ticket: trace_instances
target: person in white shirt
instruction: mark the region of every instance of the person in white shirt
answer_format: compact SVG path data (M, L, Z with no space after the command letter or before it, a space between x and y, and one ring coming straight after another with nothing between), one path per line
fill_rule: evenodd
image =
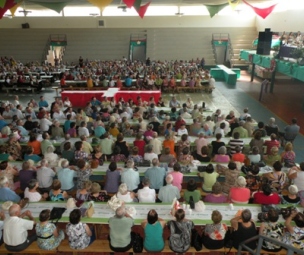
M56 108L53 114L53 119L57 119L57 120L61 119L65 119L66 118L64 114L59 108L60 107L56 107Z
M19 98L17 94L14 99L13 104L16 106L20 105Z
M120 116L121 118L126 117L127 119L131 119L131 115L128 113L126 108L124 108L123 111L124 112L120 114Z
M144 159L147 160L149 160L151 163L153 159L156 158L158 159L158 155L157 154L153 152L153 145L150 144L146 146L146 151L144 155Z
M224 132L226 124L225 123L221 123L220 126L215 129L214 135L218 134L219 133L223 136L221 137L225 137L225 130Z
M140 132L144 132L147 131L147 123L144 119L143 121L143 118L139 118L138 120L139 124L139 130Z
M68 97L65 97L63 104L64 107L72 107L72 105Z
M41 161L41 168L37 170L37 179L39 183L39 188L48 189L50 188L53 182L53 177L56 175L55 170L52 169L48 167L48 161L44 159L42 160Z
M40 120L40 130L44 132L47 132L48 131L50 126L52 126L53 123L48 119L47 120L47 115L43 115L45 116Z
M87 127L87 125L85 121L82 121L78 130L78 135L80 136L84 135L84 136L88 137L90 136L89 131Z
M184 134L188 135L188 130L186 129L186 125L184 124L182 124L178 130L177 134L178 136L182 136Z
M7 105L5 108L5 109L2 114L2 117L5 119L11 119L13 115L13 113L10 108L11 107Z
M43 194L43 197L38 191L37 193L37 189L39 186L38 181L36 179L32 179L28 184L28 186L25 190L24 193L24 197L29 199L29 202L37 202L45 200L48 196L48 194L46 193Z
M158 136L157 132L154 132L153 134L153 138L154 139L150 140L149 144L153 146L152 152L156 154L156 155L160 155L162 151L162 142L157 138Z
M150 182L148 178L144 178L143 182L142 180L143 188L144 189L139 189L137 193L137 196L140 203L155 203L156 195L155 189L151 189L149 188L150 184Z
M28 236L28 230L32 230L36 221L29 210L24 211L21 215L21 207L17 204L13 204L9 209L9 213L10 217L4 221L3 234L3 239L7 250L13 252L18 252L23 250L30 246L32 242L33 242L38 238L35 234ZM30 220L24 220L23 217L28 217Z
M13 115L17 115L17 118L20 119L24 119L24 114L22 112L22 106L21 105L17 105L15 114Z

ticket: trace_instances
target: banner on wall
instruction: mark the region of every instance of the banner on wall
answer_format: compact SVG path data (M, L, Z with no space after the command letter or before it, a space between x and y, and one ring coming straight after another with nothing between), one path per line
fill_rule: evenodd
M126 5L129 8L134 7L137 12L141 18L143 18L151 2L149 2L143 5L141 5L142 1L143 0L123 0L123 1Z
M228 6L228 3L224 3L226 4L214 5L205 5L208 10L209 13L211 18L216 14L221 11L221 10L227 6Z
M273 5L269 6L271 7L261 8L255 7L250 4L244 0L243 1L244 3L249 6L253 9L255 13L264 19L270 14L271 14L275 7L276 7L277 3Z

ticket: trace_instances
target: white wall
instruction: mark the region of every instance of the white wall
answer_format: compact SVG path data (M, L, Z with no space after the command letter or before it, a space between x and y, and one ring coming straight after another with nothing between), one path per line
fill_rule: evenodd
M278 32L282 32L284 31L289 32L294 31L292 32L300 31L304 32L304 27L303 25L304 21L304 17L303 10L304 12L303 8L302 10L297 10L282 12L273 13L269 15L266 19L263 19L259 17L256 20L256 26L258 31L264 31L265 28L271 28L272 31Z
M21 28L21 24L26 22L30 24L30 28L98 28L98 19L103 19L107 28L159 28L182 27L240 27L255 27L255 15L245 17L242 15L226 16L215 15L213 18L206 16L187 16L181 17L175 16L145 17L142 19L139 17L95 17L97 18L89 17L15 17L11 19L7 18L0 19L0 28Z

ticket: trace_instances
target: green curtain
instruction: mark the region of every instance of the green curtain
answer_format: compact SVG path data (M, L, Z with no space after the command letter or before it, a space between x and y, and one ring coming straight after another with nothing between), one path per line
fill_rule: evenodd
M224 3L226 4L214 5L206 5L206 7L208 10L211 18L220 11L224 8L230 4L228 3Z

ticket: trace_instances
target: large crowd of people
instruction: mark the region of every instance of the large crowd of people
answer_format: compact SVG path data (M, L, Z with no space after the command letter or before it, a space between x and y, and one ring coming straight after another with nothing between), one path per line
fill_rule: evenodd
M148 102L143 102L139 96L137 102L120 100L116 103L113 99L93 97L84 109L75 109L68 98L47 102L42 95L37 103L32 99L23 106L16 95L14 102L2 102L0 109L0 135L2 143L0 147L0 200L18 203L23 196L31 202L46 201L65 201L72 196L79 200L85 201L106 202L113 196L124 203L136 202L155 203L171 203L176 199L189 203L202 201L216 203L239 203L304 205L304 162L297 167L292 143L300 129L295 118L285 129L279 129L272 117L267 124L260 121L255 124L248 108L238 116L228 109L218 109L214 112L206 112L205 106L196 104L189 98L184 102L179 102L174 95L168 103L161 98L157 103L152 96ZM30 211L21 212L20 205L14 204L9 209L10 220L4 220L6 215L0 213L0 217L4 221L3 240L9 252L22 250L37 238L40 249L54 249L64 238L64 233L56 228L49 220L51 211L43 210L39 216L39 223L35 221ZM194 227L193 222L185 218L185 211L181 208L172 212L176 219L168 222L158 217L157 210L147 211L147 219L142 224L145 234L144 246L147 251L160 252L164 248L163 229L167 224L170 230L169 246L174 252L183 253L190 247L191 232ZM304 249L304 244L301 238L304 232L304 214L297 212L292 212L285 222L287 228L284 232L277 222L279 216L274 212L270 212L269 222L262 223L259 233L271 236L277 233L278 239ZM120 206L109 220L110 234L110 246L113 251L122 252L130 249L135 235L131 231L134 221L124 206ZM70 246L75 249L83 249L94 241L95 233L88 225L81 222L81 211L77 208L71 212L66 230ZM210 216L213 223L204 227L202 241L207 248L214 249L224 247L228 228L222 221L221 211L214 211ZM239 212L231 221L233 244L235 248L244 240L255 235L257 231L249 208ZM184 175L182 169L201 162L207 163L202 172L198 172L198 178L203 178L202 187L198 187L194 179L188 180L186 190L183 189ZM121 67L118 62L104 62L117 68L116 76L124 73L127 77L130 72L141 73L145 65L125 66ZM198 71L197 65L190 64L180 68L180 63L172 63L166 73L180 71L181 75L185 72L195 76ZM99 183L89 180L93 173L92 169L102 165L107 166L106 179L101 188ZM263 247L273 252L281 248L264 242ZM144 177L141 181L136 167L146 167ZM33 228L35 223L36 235L28 236L26 231ZM260 174L261 168L266 166L272 169L266 173ZM161 63L156 63L149 72L163 67ZM22 161L21 170L14 166L15 161ZM84 73L88 73L87 65L80 66L78 70L85 69ZM220 185L217 178L224 175L224 180ZM245 138L250 138L249 146L243 143ZM99 68L91 63L86 63L91 65L91 70ZM158 107L170 107L168 112ZM222 140L226 137L231 137L228 143ZM102 66L100 70L101 74L107 69ZM125 137L132 138L131 143L126 141ZM190 119L194 121L189 125L186 121ZM194 142L190 142L190 137L195 137ZM284 148L283 152L279 153L280 146ZM210 144L208 138L215 137ZM289 171L283 171L283 167L287 167ZM175 239L183 233L183 238ZM252 242L251 247L255 248L256 244ZM294 219L296 226L290 224ZM205 194L201 197L201 189ZM30 220L22 220L25 216Z

